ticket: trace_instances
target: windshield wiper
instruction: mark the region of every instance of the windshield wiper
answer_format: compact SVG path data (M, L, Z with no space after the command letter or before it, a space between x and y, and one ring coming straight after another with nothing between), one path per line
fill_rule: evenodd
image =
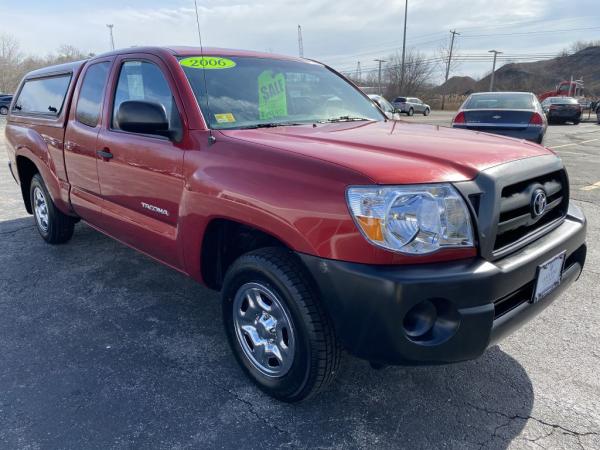
M356 117L347 115L343 116L342 116L335 118L328 119L324 120L318 122L321 123L330 123L340 122L361 121L371 121L372 119L360 117Z
M249 129L266 128L270 128L288 126L292 126L307 125L303 123L289 122L272 122L270 123L262 123L239 127L239 129Z

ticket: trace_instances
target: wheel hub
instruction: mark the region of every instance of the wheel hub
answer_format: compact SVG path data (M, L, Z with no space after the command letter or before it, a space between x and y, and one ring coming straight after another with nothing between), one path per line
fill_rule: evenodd
M253 282L245 284L239 288L234 299L233 311L234 325L237 339L246 357L260 372L271 377L280 377L286 374L289 370L293 361L295 348L294 333L288 313L283 303L274 292L262 284Z
M35 217L38 225L43 232L47 232L48 230L49 217L47 201L44 192L40 188L36 186L33 193L34 207Z

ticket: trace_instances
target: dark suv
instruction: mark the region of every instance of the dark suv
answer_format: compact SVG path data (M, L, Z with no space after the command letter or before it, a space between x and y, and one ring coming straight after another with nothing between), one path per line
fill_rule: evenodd
M8 95L0 94L0 115L7 115L8 113L9 108L12 101L13 96L12 95Z

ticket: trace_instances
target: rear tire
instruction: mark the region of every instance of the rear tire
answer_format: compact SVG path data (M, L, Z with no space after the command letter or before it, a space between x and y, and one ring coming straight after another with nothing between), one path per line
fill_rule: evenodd
M574 121L573 122L574 125L579 125L580 121L581 120L576 120Z
M408 116L413 116L414 114L414 109L412 108L411 107L407 113Z
M244 371L262 391L278 399L287 402L297 402L312 397L333 381L340 363L341 350L329 318L323 308L304 268L293 253L286 249L273 247L260 249L243 255L236 260L227 272L223 285L222 302L223 317L229 343L238 362Z
M56 208L40 174L35 174L32 179L30 186L30 199L37 230L45 241L51 244L61 244L70 240L73 234L75 221L74 219L66 215Z
M1 107L0 108L0 115L7 115L8 113L8 108L4 106L3 106Z

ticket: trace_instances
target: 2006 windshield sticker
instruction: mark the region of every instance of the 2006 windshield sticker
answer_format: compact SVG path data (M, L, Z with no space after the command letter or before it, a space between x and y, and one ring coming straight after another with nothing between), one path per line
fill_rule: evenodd
M205 56L201 57L190 57L182 59L179 62L181 66L199 69L226 69L235 67L236 65L235 61L226 58L210 56Z
M272 71L268 70L261 73L258 78L259 100L259 116L260 120L268 120L279 117L285 117L288 115L287 106L286 83L285 76L281 73L274 75Z

